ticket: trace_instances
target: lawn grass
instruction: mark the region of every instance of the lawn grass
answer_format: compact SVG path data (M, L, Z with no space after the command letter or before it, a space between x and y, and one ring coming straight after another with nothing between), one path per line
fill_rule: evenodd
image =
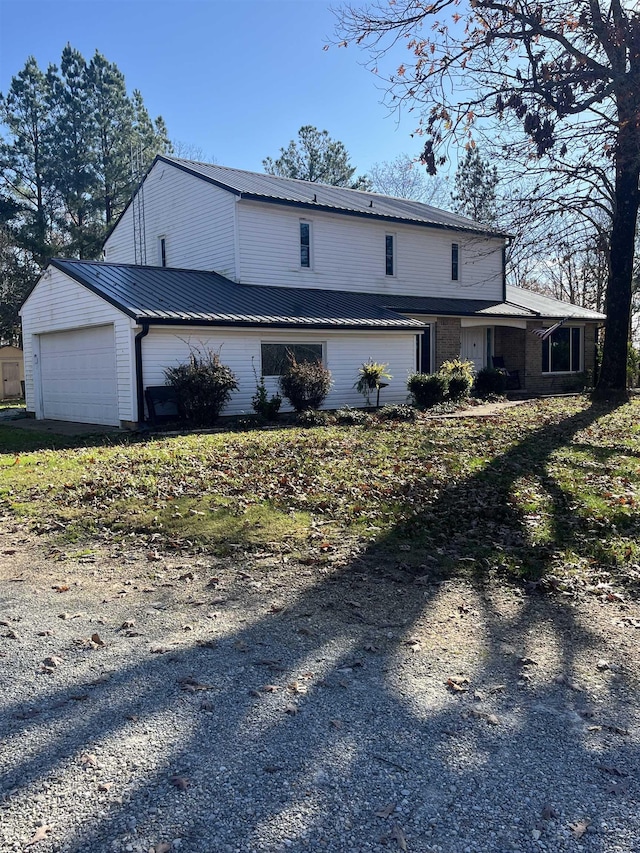
M296 553L306 559L328 560L350 543L416 571L459 572L500 570L531 579L552 575L566 583L579 576L592 582L636 584L640 576L640 399L614 409L592 405L587 398L574 397L531 402L487 419L422 419L415 423L378 423L372 426L327 427L138 438L92 439L92 447L79 439L54 449L36 450L38 437L19 438L9 425L0 426L0 500L4 509L76 543L101 533L139 536L172 547L201 547L223 554L234 548Z

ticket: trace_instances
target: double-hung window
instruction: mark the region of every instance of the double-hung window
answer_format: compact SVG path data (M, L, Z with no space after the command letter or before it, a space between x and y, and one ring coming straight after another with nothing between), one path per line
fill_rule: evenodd
M311 268L311 224L308 222L300 222L299 228L300 232L300 266L303 268Z
M547 339L542 341L542 373L559 373L580 372L582 368L583 330L579 327L562 327L555 330Z

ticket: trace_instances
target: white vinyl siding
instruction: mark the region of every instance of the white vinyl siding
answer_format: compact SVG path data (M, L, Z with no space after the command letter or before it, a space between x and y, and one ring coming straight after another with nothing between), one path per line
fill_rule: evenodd
M131 421L136 420L134 382L133 340L134 332L128 317L105 301L55 268L49 267L48 272L41 278L21 310L24 354L26 403L27 410L42 417L42 401L39 371L39 354L40 336L53 332L111 326L115 343L115 363L119 416L120 421Z
M325 363L332 373L333 385L324 407L329 409L338 408L345 405L362 406L365 400L354 389L360 365L371 358L388 364L393 378L381 394L380 404L407 402L406 376L415 369L416 333L309 330L296 331L244 329L215 330L204 328L172 327L152 327L149 334L142 342L145 386L165 384L164 368L187 362L191 348L210 349L220 353L221 361L233 370L238 380L239 390L233 394L230 404L222 414L229 415L252 412L251 399L256 390L256 380L252 368L252 359L258 373L260 369L261 344L271 342L311 343L315 342L324 344ZM265 377L265 384L270 395L278 390L277 377ZM290 410L284 401L282 411Z
M210 270L231 278L235 278L235 195L159 160L150 172L144 184L144 216L148 264L156 264L158 234L164 236L166 241L168 265L175 268ZM131 204L105 243L105 261L109 263L135 263L132 211Z
M389 224L368 219L316 211L306 218L312 222L313 244L313 265L311 270L300 268L299 209L271 204L240 201L237 206L240 255L239 279L244 283L371 292L395 293L409 295L490 299L503 300L502 255L503 240L439 229L394 223L394 251L402 251L402 264L393 276L386 276L381 254ZM460 251L460 282L451 281L451 242L459 243Z

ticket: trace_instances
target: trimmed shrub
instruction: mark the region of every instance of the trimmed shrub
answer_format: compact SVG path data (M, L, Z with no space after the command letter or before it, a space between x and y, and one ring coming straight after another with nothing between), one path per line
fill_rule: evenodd
M507 382L507 374L501 370L485 367L480 370L476 376L473 390L476 396L482 399L485 399L491 396L501 396L505 394Z
M443 362L439 372L448 378L448 394L451 400L456 401L468 396L471 390L474 379L474 367L473 362L459 359Z
M221 363L219 353L210 351L202 352L195 350L190 353L189 363L165 369L166 384L174 388L185 417L196 426L212 426L228 403L233 391L238 389L237 378L228 366Z
M290 354L288 368L284 374L280 376L279 383L283 395L289 402L296 412L320 408L329 393L332 384L331 371L319 361L299 362Z
M366 412L346 406L343 408L336 411L335 413L336 423L343 425L368 425L371 421L371 416Z
M327 426L331 421L331 417L328 412L311 409L306 409L299 412L296 416L296 425L303 427L308 427Z
M433 374L414 373L409 376L407 382L407 387L413 398L417 406L421 408L428 408L444 400L447 394L448 388L448 378L439 373Z
M385 420L410 421L415 421L417 417L417 411L413 406L400 404L391 405L386 405L379 410L378 415L380 419Z

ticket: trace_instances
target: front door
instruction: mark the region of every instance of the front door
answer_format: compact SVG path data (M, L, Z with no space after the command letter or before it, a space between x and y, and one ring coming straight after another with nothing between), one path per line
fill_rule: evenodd
M477 372L486 366L486 327L471 327L461 329L461 359L464 361L473 361L474 369Z
M20 371L18 362L2 362L2 398L21 397L21 392Z

